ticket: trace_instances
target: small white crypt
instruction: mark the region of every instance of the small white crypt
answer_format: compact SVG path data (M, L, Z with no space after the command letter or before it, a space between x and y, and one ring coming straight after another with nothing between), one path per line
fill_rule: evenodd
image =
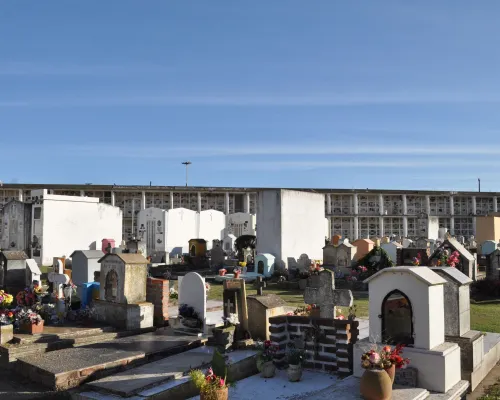
M363 353L368 350L372 343L405 344L403 355L411 360L411 366L418 370L418 387L434 392L445 393L461 381L461 352L458 344L445 342L444 285L447 281L427 267L412 267L403 266L383 269L366 280L369 285L369 338L354 344L354 376L361 377L364 371L358 361Z

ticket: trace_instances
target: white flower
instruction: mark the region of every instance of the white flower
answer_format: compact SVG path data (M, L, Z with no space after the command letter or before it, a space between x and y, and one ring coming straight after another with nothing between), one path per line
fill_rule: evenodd
M227 319L228 322L233 325L238 325L239 323L239 319L237 314L233 313L231 313Z

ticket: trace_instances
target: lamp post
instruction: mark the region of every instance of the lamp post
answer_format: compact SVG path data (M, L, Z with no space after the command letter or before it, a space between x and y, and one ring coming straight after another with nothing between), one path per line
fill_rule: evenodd
M181 163L184 165L185 165L186 169L186 188L188 185L188 166L193 163L189 162L191 161L186 161Z

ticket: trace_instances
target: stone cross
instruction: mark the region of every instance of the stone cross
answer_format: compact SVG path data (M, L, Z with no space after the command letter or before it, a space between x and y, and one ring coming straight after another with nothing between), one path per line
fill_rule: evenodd
M234 305L235 304L231 303L230 299L228 298L226 302L224 303L225 311L225 317L228 319L231 313L231 309Z
M64 299L65 297L62 286L64 284L68 284L70 280L69 276L63 273L64 271L64 267L61 261L57 259L57 265L54 266L54 271L48 274L48 278L49 282L53 283L54 287L54 293L57 295L58 299L57 303L58 307L58 311L62 312L65 310Z
M255 285L257 289L257 294L260 296L264 295L263 294L263 288L267 286L266 283L265 281L264 283L262 276L258 276Z
M345 289L335 289L334 273L329 270L323 270L317 275L313 275L308 278L308 282L304 294L304 302L307 304L316 304L320 309L320 317L333 319L336 315L336 307L351 307L353 303L352 291Z

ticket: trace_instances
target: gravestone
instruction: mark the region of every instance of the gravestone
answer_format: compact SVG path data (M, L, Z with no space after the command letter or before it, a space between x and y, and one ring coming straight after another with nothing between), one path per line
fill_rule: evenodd
M57 312L65 312L66 307L65 300L65 294L63 291L63 285L67 285L70 281L70 277L66 274L64 274L64 266L61 259L55 260L54 271L48 272L48 280L52 285L53 289L53 293L57 299Z
M300 271L307 271L310 267L312 261L311 260L308 256L307 254L302 254L299 257L298 261L297 259L297 265Z
M470 286L473 281L455 268L451 267L433 267L430 269L447 281L444 285L444 307L445 329L445 335L450 336L459 337L470 331Z
M413 242L411 239L405 238L402 240L402 244L403 248L408 248L412 246Z
M286 314L285 310L286 302L278 296L274 294L258 295L253 295L247 296L248 308L248 322L250 334L253 339L264 340L269 340L270 338L269 325L269 318Z
M258 276L254 285L256 287L258 296L262 296L263 294L263 288L266 287L266 283L261 276Z
M99 292L99 299L94 300L94 305L99 319L118 328L130 330L149 328L153 326L154 305L146 301L146 293L148 269L148 260L141 255L132 253L112 254L107 253L99 261L101 266Z
M215 240L214 241L213 246L211 250L211 267L215 269L216 268L222 268L224 264L225 254L224 256L224 251L220 242L219 240L217 244Z
M247 299L245 281L242 279L233 279L224 281L223 288L224 318L229 318L230 314L237 314L238 316L239 324L236 329L235 336L235 340L241 340L250 339L251 337L249 330L248 314Z
M405 367L407 368L397 369L396 371L394 383L395 385L415 388L417 387L418 377L418 369L411 367Z
M74 284L78 286L77 293L81 299L82 293L81 284L95 281L94 280L95 272L100 271L100 267L99 260L106 254L100 250L76 250L71 254L72 262L72 276L71 278Z
M202 333L206 333L207 326L206 313L206 291L205 280L202 276L195 272L190 272L182 278L179 284L178 302L179 306L186 305L193 308L196 313L203 324Z
M323 265L331 266L335 266L336 260L336 255L337 251L335 246L333 244L327 243L323 248Z
M459 254L460 263L457 267L459 270L470 278L476 280L477 275L476 266L476 262L474 256L463 246L454 238L450 237L443 242L434 252L431 257L429 261L430 265L434 265L438 260L440 256L442 251L447 250L452 253L456 250Z
M500 279L499 268L500 270L500 249L497 249L489 255L488 261L488 265L486 269L486 278L487 280L496 281Z
M41 283L41 272L38 266L38 265L34 259L27 259L26 262L27 265L26 270L26 286L29 286L35 282Z
M353 303L353 298L351 290L341 289L335 289L334 273L329 270L324 270L318 273L320 274L310 276L308 279L307 286L304 293L304 302L307 304L316 304L320 310L320 317L333 319L336 315L336 307L351 307Z
M5 289L12 293L16 293L25 287L26 273L26 261L28 258L24 251L2 251L0 254L0 270L3 270L3 284Z

